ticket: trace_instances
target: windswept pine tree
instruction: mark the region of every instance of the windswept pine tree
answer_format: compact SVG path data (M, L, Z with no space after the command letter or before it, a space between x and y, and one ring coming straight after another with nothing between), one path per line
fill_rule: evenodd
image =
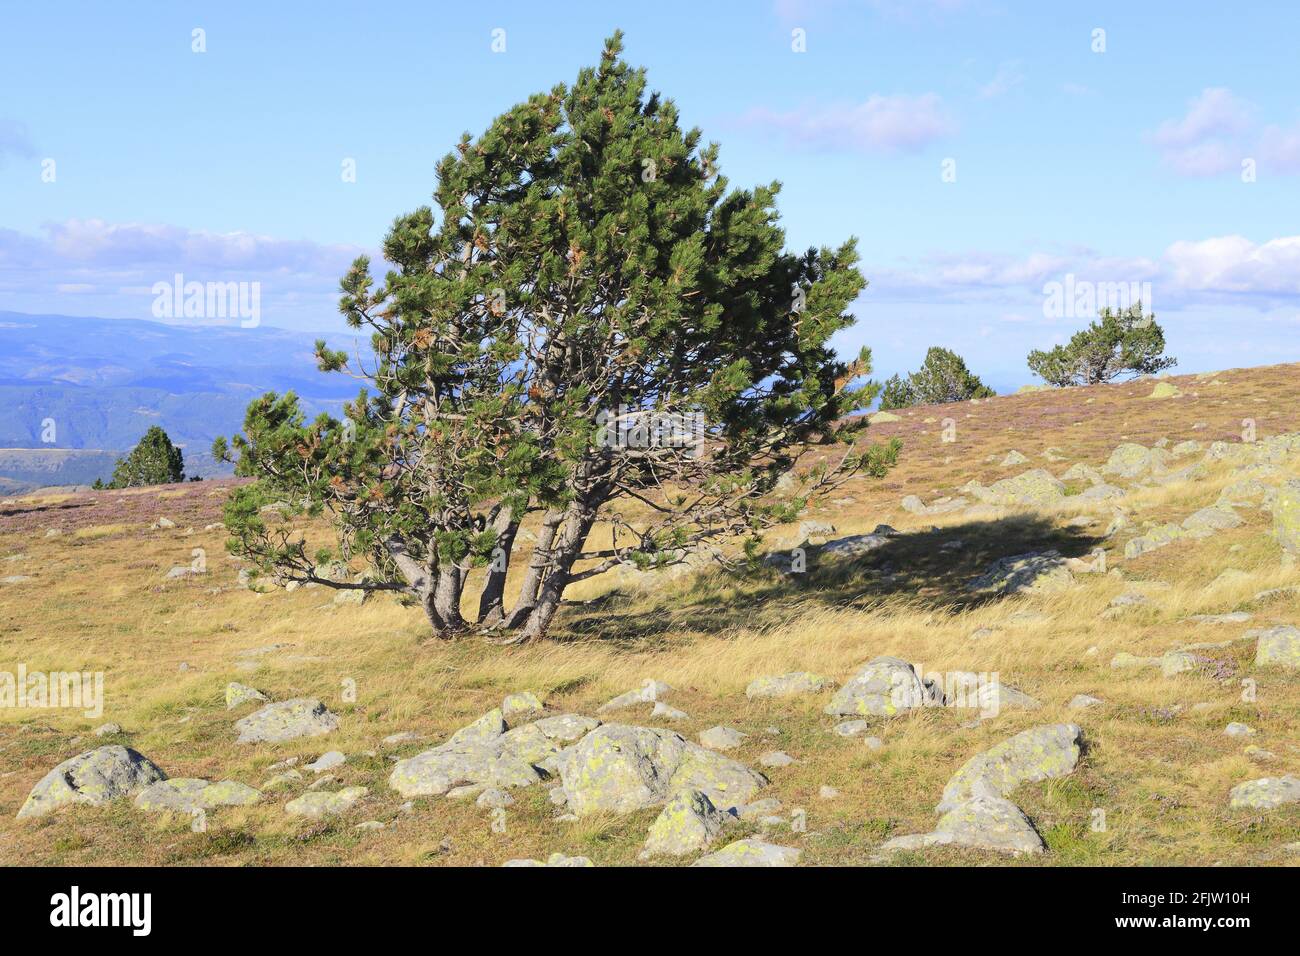
M248 408L243 433L213 449L257 481L238 490L226 508L233 549L275 579L398 593L420 603L438 637L478 630L503 643L545 636L568 586L629 561L644 568L669 563L712 541L738 536L753 540L766 526L793 518L811 497L863 472L881 476L896 458L898 447L859 444L876 386L856 384L870 371L869 351L846 363L829 348L830 337L855 321L847 308L865 285L853 243L788 253L775 204L779 184L732 191L718 171L718 148L679 126L678 110L620 58L621 35L608 39L598 66L507 111L476 139L468 135L438 164L435 204L397 218L382 246L390 268L379 283L362 257L342 279L341 309L352 328L370 330L373 360L317 347L322 369L353 372L367 384L339 421L326 415L307 423L294 395L267 394ZM338 532L339 547L311 552L291 521L301 515L328 517ZM811 444L824 452L790 499L776 500L773 489ZM366 561L366 574L344 576L334 563ZM476 614L463 611L467 585L480 592ZM260 510L285 501L283 523ZM520 523L532 518L536 540L524 541ZM588 546L596 522L603 522L600 547ZM507 574L516 593L507 604Z
M1163 330L1156 322L1154 314L1145 314L1140 301L1127 308L1115 310L1108 307L1100 310L1099 319L1074 335L1068 343L1046 351L1036 350L1029 354L1027 360L1030 369L1049 384L1057 386L1086 385L1107 383L1125 375L1148 375L1158 373L1176 365L1177 359L1164 355L1165 341Z

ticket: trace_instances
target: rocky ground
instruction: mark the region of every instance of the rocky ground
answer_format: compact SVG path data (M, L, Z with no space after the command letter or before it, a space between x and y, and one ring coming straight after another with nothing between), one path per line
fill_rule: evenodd
M382 599L359 604L318 588L254 590L222 548L220 508L230 482L206 482L142 491L36 495L0 501L0 672L104 672L103 712L0 706L0 862L181 864L390 863L486 865L1296 864L1300 851L1300 366L1280 366L1090 388L1046 391L881 415L870 434L904 439L900 466L883 481L853 483L770 536L762 564L734 572L702 559L649 574L631 568L582 584L551 642L513 649L427 641L419 612Z

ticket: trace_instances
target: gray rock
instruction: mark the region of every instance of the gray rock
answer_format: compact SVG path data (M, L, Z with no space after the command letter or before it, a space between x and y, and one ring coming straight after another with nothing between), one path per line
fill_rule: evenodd
M227 709L234 709L249 701L265 702L269 700L266 695L252 687L236 682L231 682L226 686L225 697Z
M82 753L61 763L42 778L33 788L16 816L20 819L42 816L75 803L99 806L121 797L132 795L153 783L166 779L166 774L151 761L132 749L117 745L109 745Z
M224 806L244 806L256 803L263 797L259 791L244 784L229 780L213 783L203 779L187 778L173 778L153 783L138 793L133 802L137 808L150 811L168 811L189 814L197 810L209 810Z
M515 799L508 791L497 788L486 788L476 798L476 805L483 808L501 809L511 806L515 803Z
M1280 777L1262 778L1237 785L1230 792L1230 808L1235 809L1270 810L1286 804L1300 802L1300 778L1288 775Z
M839 538L825 543L818 551L819 558L853 559L870 553L887 544L896 534L878 533L853 535Z
M653 679L647 679L640 688L625 693L614 698L598 708L599 713L638 705L642 703L653 703L672 689L668 685Z
M501 708L494 708L470 724L460 729L453 734L448 743L452 746L463 747L492 744L508 730Z
M796 762L794 758L782 751L774 751L763 754L758 758L758 762L765 767L776 768L781 768L792 765Z
M267 742L277 743L304 737L320 736L331 732L339 727L339 719L318 700L309 698L297 698L267 705L254 713L237 721L234 726L239 733L238 743Z
M321 791L307 793L285 804L285 811L291 815L307 817L312 820L345 813L369 793L368 787L346 787L338 792L325 792Z
M593 862L587 857L577 856L570 857L560 853L552 853L544 863L533 859L516 859L510 860L503 864L503 867L577 867L581 868L594 866Z
M758 840L747 839L732 843L718 851L701 858L691 865L699 867L791 867L797 865L801 853L800 849L775 845Z
M797 671L780 675L759 677L750 682L746 689L746 696L751 699L783 698L820 692L831 684L825 677L807 672Z
M1013 855L1040 854L1044 851L1043 841L1026 815L1013 803L999 796L976 796L959 803L942 815L933 833L898 837L886 842L880 849L881 854L939 846L953 846L1009 853Z
M868 662L836 693L823 712L832 716L865 716L888 717L920 707L942 706L944 702L943 691L932 681L923 681L910 663L891 657L881 657Z
M1040 507L1061 501L1065 494L1065 485L1043 468L1027 471L1014 477L1000 480L985 488L977 482L972 482L962 488L984 504L1008 507Z
M1074 771L1082 749L1082 731L1075 724L1056 724L1035 727L1018 734L973 757L954 774L947 785L937 809L943 813L974 797L1005 797L1022 784L1065 776Z
M1240 722L1231 722L1225 727L1224 734L1231 737L1246 737L1254 735L1257 731L1245 724Z
M422 739L420 735L412 731L403 731L384 737L381 743L386 746L396 746Z
M650 828L645 846L641 856L645 858L661 855L679 856L698 851L713 841L723 828L724 819L707 794L698 790L685 790L670 799Z
M1255 662L1257 666L1275 665L1290 669L1300 669L1300 628L1290 625L1280 625L1274 627L1247 632L1246 637L1257 639Z
M859 719L855 720L845 721L838 724L833 729L835 734L842 737L851 737L858 736L865 733L869 729L871 725L869 721Z
M100 737L119 734L122 733L122 728L117 722L108 722L94 729L93 734Z
M509 728L514 728L543 716L545 711L542 702L532 691L526 691L509 695L503 699L500 710L505 723Z
M533 725L550 739L565 742L571 742L579 739L602 724L599 719L573 714L564 714L536 721Z
M1243 523L1241 518L1228 506L1211 506L1201 509L1184 519L1182 526L1188 533L1196 537L1204 537L1235 528Z
M318 774L338 767L342 765L346 762L346 758L344 754L338 751L330 751L323 754L311 763L305 764L305 768Z
M733 749L741 745L748 735L733 728L721 726L716 726L703 731L699 735L700 744L714 750L728 750Z
M1070 709L1085 709L1096 706L1102 705L1103 701L1095 697L1084 694L1078 694L1071 699L1068 705Z
M975 592L991 592L1000 594L1055 593L1066 589L1074 583L1074 577L1066 566L1066 562L1056 550L1050 550L1005 557L995 562L983 573L968 584L968 590Z
M827 785L822 785L819 789L819 798L825 800L831 800L838 799L841 794L837 788Z
M559 756L558 769L571 810L580 817L601 812L623 813L661 804L684 789L702 790L718 808L726 809L744 804L767 782L767 778L738 762L690 742L670 730L609 724L594 730Z
M651 713L651 718L659 718L669 720L681 720L688 719L689 715L682 711L672 707L661 701L657 701L654 706Z
M1009 467L1026 464L1031 460L1017 450L1012 450L1001 460L1000 465L1003 467Z

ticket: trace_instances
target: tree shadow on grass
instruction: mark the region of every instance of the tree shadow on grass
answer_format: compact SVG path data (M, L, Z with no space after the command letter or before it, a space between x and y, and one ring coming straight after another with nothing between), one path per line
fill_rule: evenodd
M645 593L615 591L580 605L571 605L553 636L558 641L603 640L641 651L669 645L671 636L682 631L714 635L783 622L795 615L827 609L865 610L904 599L911 608L954 615L1009 598L997 593L968 591L969 583L1000 558L1053 549L1066 558L1085 558L1105 540L1082 529L1068 529L1035 514L1015 514L1000 518L899 534L858 559L820 556L816 547L807 546L807 571L786 575L769 566L701 575L691 583L666 582L660 591Z

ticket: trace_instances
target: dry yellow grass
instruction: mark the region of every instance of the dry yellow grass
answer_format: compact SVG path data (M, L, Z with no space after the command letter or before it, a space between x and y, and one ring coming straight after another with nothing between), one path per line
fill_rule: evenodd
M887 836L930 830L944 782L969 756L1029 726L1072 719L1082 725L1090 748L1074 775L1015 794L1050 846L1045 865L1276 864L1297 859L1282 847L1300 837L1300 807L1259 814L1228 810L1227 791L1246 779L1300 771L1300 674L1254 669L1252 641L1206 651L1214 666L1166 679L1156 670L1111 670L1115 652L1154 655L1187 643L1224 641L1251 627L1300 622L1296 600L1255 602L1258 591L1300 583L1300 572L1283 565L1263 513L1245 508L1246 525L1200 542L1177 543L1121 566L1124 577L1084 575L1064 594L975 601L961 587L993 558L1049 546L1084 555L1095 544L1094 529L1068 530L1065 519L1091 512L1104 527L1111 506L1068 499L1058 508L973 522L958 515L917 518L897 508L902 494L947 495L973 477L986 482L1041 465L1058 474L1073 460L1099 464L1121 440L1232 438L1242 417L1256 417L1260 435L1300 430L1296 367L1220 373L1224 386L1178 378L1185 398L1151 402L1151 382L1001 398L976 405L908 410L903 422L872 431L905 437L902 464L885 482L858 482L809 511L849 535L888 521L904 535L860 566L788 580L768 571L707 574L647 593L619 593L604 579L583 583L549 642L502 650L475 641L431 643L419 611L387 600L341 608L321 589L262 595L238 589L220 530L149 529L149 521L116 521L111 498L75 533L45 538L68 498L20 501L13 511L51 508L17 530L0 523L0 571L34 578L0 588L0 669L104 671L107 703L98 720L69 711L0 710L0 862L80 864L485 864L560 851L608 864L632 864L655 811L556 823L544 786L518 792L502 834L472 801L418 799L409 813L386 783L391 757L417 754L515 691L533 689L558 711L585 712L652 676L675 687L669 702L691 716L673 727L689 737L718 723L749 732L739 759L782 748L800 762L772 772L768 794L807 813L807 833L771 830L770 839L802 847L807 864L864 864ZM31 786L56 763L101 742L127 742L176 776L234 779L260 787L277 761L338 748L350 756L331 786L368 785L371 796L350 815L325 824L296 821L281 809L301 788L269 793L261 806L214 812L207 833L192 833L187 820L142 814L124 801L106 808L78 808L32 822L13 819ZM861 663L881 654L899 655L930 671L988 671L1043 702L1037 711L1010 710L974 726L968 709L929 710L879 723L880 751L832 735L822 696L749 702L743 688L755 676L800 669L843 680ZM235 679L279 698L318 696L343 718L340 730L326 738L276 745L237 745L224 704L224 686ZM1223 465L1201 481L1137 491L1122 502L1139 522L1177 518L1215 500L1231 474ZM220 487L199 485L152 498L155 517L188 504L215 507ZM1257 764L1222 729L1232 719L1250 724L1274 760ZM900 862L1021 864L984 854L933 849ZM1126 589L1142 589L1154 604L1104 620L1109 600ZM163 582L169 567L190 563L195 547L206 551L210 574ZM1190 615L1240 609L1254 614L1247 624L1196 625ZM1015 447L1032 464L1005 470L986 460ZM936 418L961 422L957 446L939 443ZM384 749L381 738L406 729L425 735L420 742ZM1080 692L1101 697L1103 706L1071 712L1066 703ZM126 733L100 741L89 730L108 720ZM367 818L396 824L374 833L354 829ZM617 719L649 724L649 706ZM1042 460L1050 446L1069 455L1058 465ZM1242 700L1246 676L1258 682L1254 701ZM286 647L250 658L240 653L276 644ZM841 791L835 800L818 799L821 784ZM956 537L965 547L948 553L937 546ZM1228 567L1244 575L1209 586Z

